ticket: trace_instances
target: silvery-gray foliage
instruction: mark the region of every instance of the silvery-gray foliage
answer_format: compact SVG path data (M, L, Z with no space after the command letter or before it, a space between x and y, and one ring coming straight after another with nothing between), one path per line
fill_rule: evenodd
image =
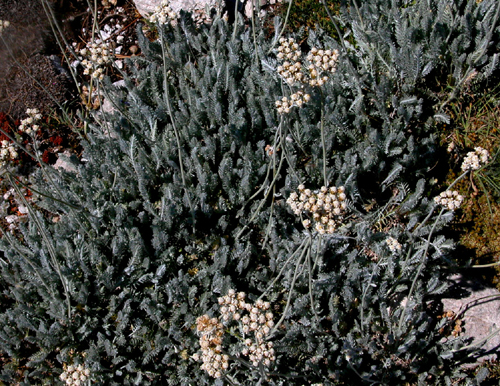
M58 383L63 364L84 363L95 383L105 385L278 384L296 385L319 383L444 384L459 375L460 339L444 340L439 330L446 321L438 322L439 296L448 288L444 278L450 267L449 254L454 244L442 235L454 213L440 210L429 196L429 174L438 157L434 122L444 116L433 82L451 75L456 81L449 97L455 97L471 67L486 77L494 71L498 49L498 9L495 1L393 1L346 2L337 21L347 38L340 43L317 31L301 38L303 52L314 46L341 51L336 71L322 88L306 88L312 99L301 108L279 116L274 102L298 90L285 84L276 73L279 18L274 35L258 24L255 30L240 23L229 25L217 17L212 25L197 27L183 14L176 26L158 26L159 40L149 42L138 27L143 56L131 59L123 88L105 81L101 86L115 111L92 119L77 172L42 170L34 178L36 201L31 205L29 222L16 234L3 232L0 247L4 254L1 265L0 349L7 357L21 359L28 349L38 348L27 364L26 384L35 379ZM209 377L191 357L199 350L195 319L202 314L218 317L217 299L231 289L245 292L252 302L263 295L280 321L270 337L278 356L269 368L255 367L238 355L241 345L237 328L226 333L223 347L231 356L231 366L220 381ZM345 186L349 211L334 234L322 235L304 227L285 202L301 183L313 191L323 186ZM6 365L0 379L9 382L14 374ZM388 237L399 241L401 250L389 250Z

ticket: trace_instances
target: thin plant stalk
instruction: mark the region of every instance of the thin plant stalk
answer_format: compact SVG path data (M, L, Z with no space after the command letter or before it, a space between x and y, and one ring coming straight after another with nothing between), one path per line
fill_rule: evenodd
M239 18L238 10L239 0L235 0L234 13L234 24L232 38L233 42L236 38L236 34L238 26Z
M356 81L356 86L358 95L363 95L362 90L360 85L361 83L359 76L354 66L348 56L348 52L346 44L343 36L334 18L331 14L329 9L326 4L325 0L320 0L322 3L329 18L334 26L340 41L342 48L344 52L344 57L346 58L350 68L351 68L351 72L353 76Z
M472 268L483 268L494 267L500 265L500 261L498 261L496 262L487 264L477 265L472 265Z
M264 205L265 201L269 195L269 194L276 182L279 176L279 173L283 164L284 158L284 157L283 153L282 153L279 165L276 173L272 181L265 194L265 196L261 201L261 202L250 219L248 223L252 223L255 219L263 205ZM248 224L245 224L244 226L236 236L236 240L238 240L246 229L248 228Z
M309 248L311 244L311 237L307 237L307 242L303 249L301 254L297 260L294 275L291 283L285 308L281 317L269 334L269 336L273 336L278 329L281 325L286 317L288 311L291 303L291 300L295 283L299 275L299 271L301 263L305 253L309 253Z
M47 292L51 294L53 299L57 302L59 299L56 297L54 292L45 281L35 265L33 263L30 258L26 256L24 252L20 250L16 244L7 231L3 230L2 237L5 237L9 243L19 255L21 257L25 260L35 273L38 277L43 286L46 288ZM33 255L32 252L31 255Z
M30 186L26 184L14 175L9 172L5 170L5 171L0 172L0 174L7 173L15 180L15 182L19 184L33 192L39 195L68 206L76 210L81 210L82 208L78 206L76 206L67 202L48 195L39 191L31 186Z
M174 132L177 144L177 148L179 164L181 173L181 177L183 185L187 198L190 207L193 224L193 231L196 225L194 213L194 207L193 207L187 186L184 169L182 157L182 152L181 147L180 138L175 122L170 102L169 87L168 88L166 65L165 67L166 60L166 56L165 45L163 37L163 31L160 25L160 41L162 52L163 61L164 65L162 66L163 76L163 84L165 96L165 100L167 107L168 112L170 119Z
M299 246L292 254L283 265L277 276L276 276L266 290L259 296L258 300L259 300L263 299L266 293L271 290L271 289L280 277L286 267L291 261L299 251L303 250L304 247L305 249L305 242L309 242L309 238L305 238Z
M273 42L270 49L269 49L268 53L271 53L275 46L277 42L279 42L280 39L283 34L286 27L293 2L293 0L289 0L289 3L283 26L275 40Z
M413 294L417 280L421 273L427 259L427 255L430 243L430 240L433 234L438 222L445 210L443 207L438 215L438 216L434 222L430 232L426 241L426 244L424 252L422 255L422 260L420 264L417 272L415 275L407 297L407 301L403 308L399 322L399 330L401 330L405 315L406 315L407 306L410 299Z
M35 214L31 206L27 201L17 185L9 177L9 183L13 186L21 200L22 200L35 224L43 239L47 248L52 261L53 267L57 273L63 286L64 291L66 300L67 309L67 313L68 321L71 317L71 306L69 292L66 281L63 277L61 272L61 268L56 255L55 249L49 238L45 232L44 228Z
M386 260L382 259L383 258L379 259L376 265L372 271L368 282L365 286L362 296L361 302L360 319L361 329L364 333L364 316L365 302L368 291L371 286L373 279L379 268L382 262Z
M311 309L317 321L319 320L319 316L317 312L316 313L313 291L312 277L314 268L316 266L317 258L319 254L319 249L321 248L322 238L323 237L319 237L319 239L317 243L317 247L316 254L317 254L314 265L311 268L311 261L310 250L307 255L308 273L308 279L309 295L311 307Z
M321 118L320 123L321 139L323 155L323 172L324 186L328 188L328 183L326 169L326 146L324 128L324 108L323 93L321 93Z
M70 61L66 53L66 49L70 50L71 54L75 57L77 56L73 49L68 43L59 25L50 6L47 2L47 0L41 0L42 5L47 16L50 22L50 25L54 36L67 64L74 82L79 94L81 94L81 91L74 68L70 65Z

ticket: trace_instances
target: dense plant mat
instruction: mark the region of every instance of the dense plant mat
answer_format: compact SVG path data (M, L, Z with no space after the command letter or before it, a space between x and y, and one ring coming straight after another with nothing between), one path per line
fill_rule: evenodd
M65 158L71 168L57 169L45 164L31 176L29 201L11 169L3 174L28 212L26 221L13 231L3 228L1 239L0 353L4 364L0 379L8 383L23 377L24 384L51 384L154 385L228 384L232 385L377 384L479 384L490 374L486 367L473 374L461 371L461 364L474 359L475 348L453 334L439 302L449 287L446 277L452 271L454 242L446 236L460 206L470 195L457 184L477 177L492 161L491 153L478 146L458 152L460 171L450 185L436 188L437 167L444 153L438 139L443 123L450 122L449 104L461 93L473 71L478 82L494 75L498 65L500 4L495 1L437 1L390 2L374 0L341 5L337 19L346 35L333 38L321 30L281 36L282 20L275 18L273 33L264 27L268 21L255 19L247 25L239 18L230 25L217 13L210 24L196 24L188 13L173 16L167 7L158 10L155 37L151 42L137 26L141 56L128 57L121 85L113 85L107 76L92 79L111 107L85 117L81 155ZM449 80L447 93L439 93L436 85Z

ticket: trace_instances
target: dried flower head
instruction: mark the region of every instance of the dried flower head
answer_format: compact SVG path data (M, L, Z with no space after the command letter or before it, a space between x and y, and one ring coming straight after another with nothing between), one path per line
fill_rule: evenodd
M334 233L342 219L347 209L345 190L343 186L326 188L324 185L319 191L313 192L309 189L305 189L304 185L299 185L298 192L292 192L287 200L287 202L296 215L306 214L312 217L313 222L308 218L302 221L304 228L310 228L314 224L314 229L320 234L330 234Z
M39 112L39 110L35 108L32 109L28 108L25 113L29 116L28 117L22 120L20 126L19 125L19 130L26 133L30 135L37 132L40 126L36 124L41 120L42 116Z
M441 205L448 209L453 211L454 210L458 209L463 201L464 197L457 192L458 191L452 191L448 190L444 192L441 192L439 196L435 197L434 200L436 204Z
M90 378L90 374L91 374L90 370L83 365L81 364L76 366L72 365L64 365L64 372L60 375L60 379L68 385L71 386L81 386L85 385Z
M95 40L97 41L87 43L86 48L80 50L80 54L85 58L80 62L84 67L84 75L91 75L95 79L102 80L104 76L104 67L110 64L112 61L111 45L109 43L99 40Z
M307 68L309 72L309 86L322 86L328 79L327 73L334 73L336 70L339 54L338 50L324 50L313 47L307 56L307 59L310 63Z
M278 52L277 57L280 60L285 60L295 62L299 60L301 56L301 51L298 44L294 41L296 40L292 38L287 39L283 37L279 39L280 45L278 48Z
M392 253L396 253L400 251L401 251L402 247L398 240L392 237L388 237L386 240L387 246L388 244L389 249Z
M300 61L302 55L299 47L293 38L280 38L280 44L277 55L278 60L282 62L277 68L278 74L290 85L298 84L302 87L307 86L322 86L328 79L328 74L336 72L337 63L339 54L337 50L320 50L313 48L306 57L310 64L305 69ZM290 112L291 107L295 106L302 107L302 105L310 100L310 95L299 90L297 93L291 95L290 99L284 96L281 100L274 102L279 114L285 114Z
M0 167L4 167L6 163L6 161L16 159L18 156L16 149L12 143L7 140L2 140L0 143Z
M197 331L200 335L200 344L202 351L201 359L203 363L201 367L204 370L212 377L219 378L222 376L222 369L228 368L228 356L222 353L222 340L224 333L224 328L217 318L211 318L207 315L204 315L197 318ZM196 360L200 357L196 356L192 358Z
M172 20L176 19L177 15L170 6L170 0L162 0L162 3L158 6L156 8L149 18L151 23L157 23L163 25L168 23Z
M475 147L475 150L472 152L468 152L460 168L464 171L471 170L478 170L481 166L481 164L485 164L489 162L489 155L488 151L480 147Z
M275 358L272 342L264 341L274 326L273 314L269 311L271 307L270 303L259 299L254 304L246 302L246 294L242 292L237 293L231 288L226 295L218 298L220 318L211 318L207 315L200 316L197 320L197 330L200 335L200 343L202 355L195 354L191 357L195 360L201 359L203 363L201 367L212 377L219 378L228 367L228 356L222 352L222 340L224 333L224 326L232 322L237 322L244 339L243 355L248 356L254 366L258 366L261 362L264 366L268 366Z
M291 95L289 100L287 97L283 97L280 101L275 101L275 105L279 114L284 114L289 113L291 108L295 106L300 107L304 106L303 105L310 100L310 95L305 93L301 91L297 91L296 93Z

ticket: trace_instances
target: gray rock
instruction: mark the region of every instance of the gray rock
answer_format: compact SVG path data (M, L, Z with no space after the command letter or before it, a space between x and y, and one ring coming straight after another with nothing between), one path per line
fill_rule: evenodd
M53 167L57 169L61 168L69 172L77 172L77 170L76 166L79 162L76 156L72 154L68 151L66 151L62 154L60 154L57 160L53 166Z
M217 5L218 1L216 0L171 0L170 5L173 10L177 12L181 9L192 11L203 11L206 6L213 7ZM155 8L161 4L162 0L134 0L134 2L138 11L142 16L146 16L151 13L154 12ZM240 0L241 5L243 6L247 17L251 17L252 6L257 4L257 0L246 0L242 1ZM281 2L281 0L260 0L260 6L271 5ZM222 6L226 0L219 0ZM232 1L233 5L234 1Z
M189 10L200 9L204 9L206 5L211 5L215 2L212 0L171 0L170 3L171 8L177 13L180 9ZM133 0L139 13L144 17L155 11L157 6L161 5L162 0Z
M476 279L458 274L449 278L454 283L453 288L454 297L442 299L443 307L443 311L453 311L462 322L464 330L461 336L472 340L471 345L482 350L477 356L477 364L489 360L494 360L499 358L500 341L500 292L495 288L491 288L486 286Z

